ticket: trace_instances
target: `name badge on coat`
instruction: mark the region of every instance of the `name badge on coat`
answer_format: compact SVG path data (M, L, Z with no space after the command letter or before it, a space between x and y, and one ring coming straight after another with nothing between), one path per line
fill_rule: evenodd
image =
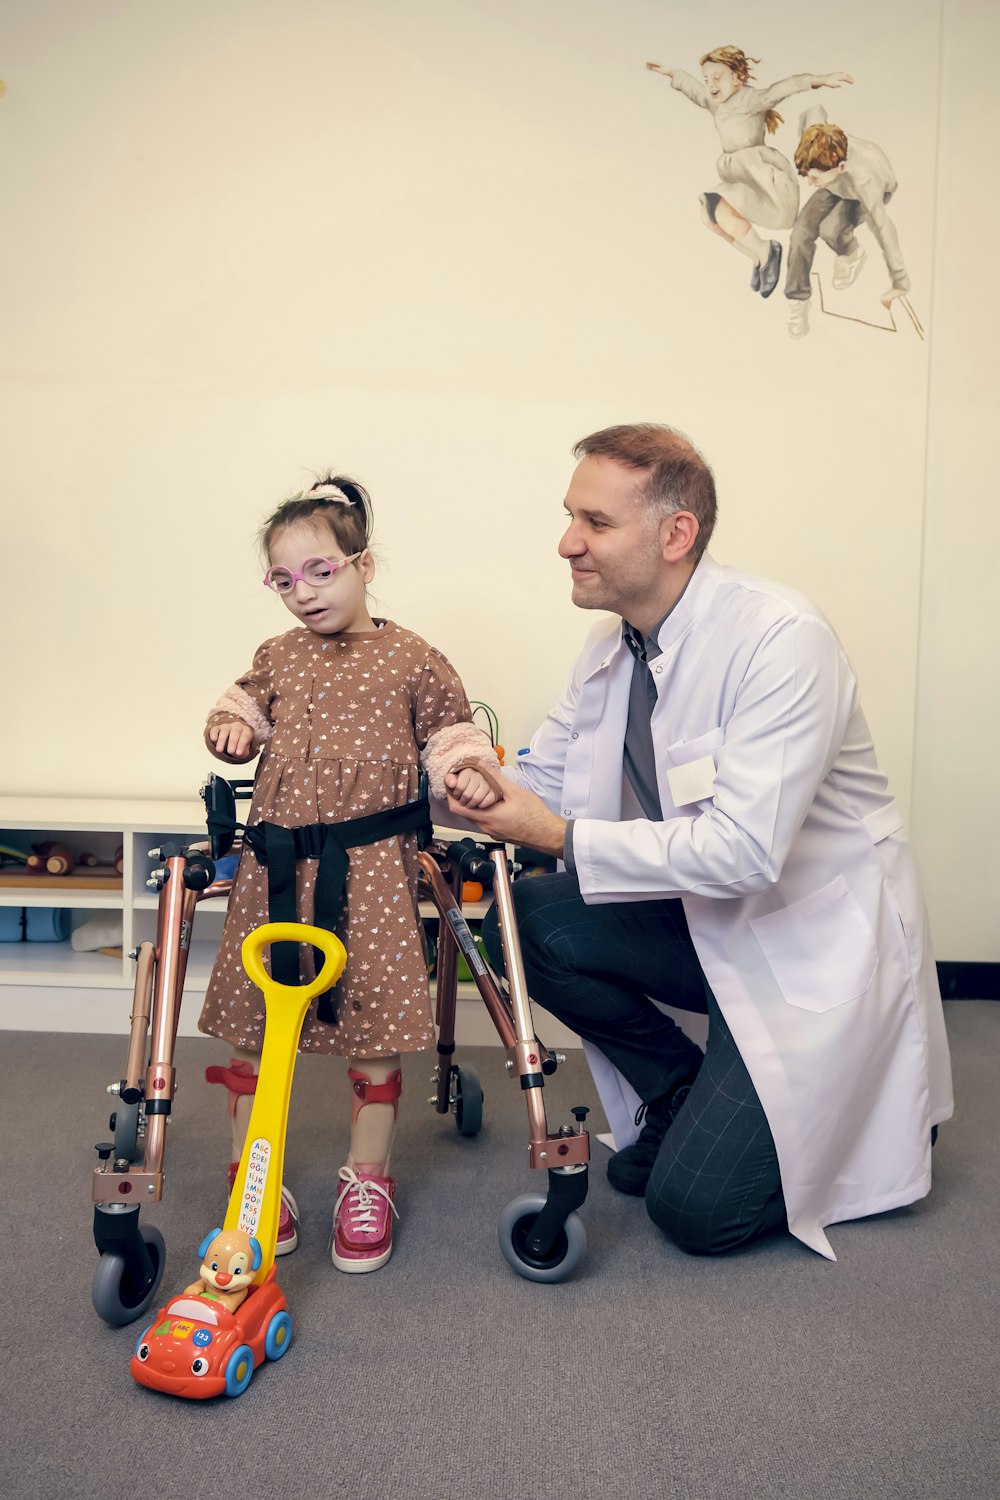
M714 756L708 755L672 768L667 771L667 779L671 797L676 808L711 797L714 793L716 766Z

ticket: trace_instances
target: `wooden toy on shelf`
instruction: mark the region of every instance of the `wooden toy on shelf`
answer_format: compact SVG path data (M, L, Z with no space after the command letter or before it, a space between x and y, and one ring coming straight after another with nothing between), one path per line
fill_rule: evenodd
M75 857L69 847L64 844L53 841L45 841L34 846L32 854L27 859L27 870L33 874L46 874L60 876L69 875L72 871Z

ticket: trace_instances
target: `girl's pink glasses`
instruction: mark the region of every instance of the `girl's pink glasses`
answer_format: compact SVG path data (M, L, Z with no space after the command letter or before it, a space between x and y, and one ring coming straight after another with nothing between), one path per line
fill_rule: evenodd
M324 557L310 557L305 560L300 571L294 571L284 567L270 567L265 574L262 581L264 585L281 594L292 591L299 580L303 581L312 587L319 587L329 582L333 575L360 557L361 551L341 559L332 559Z

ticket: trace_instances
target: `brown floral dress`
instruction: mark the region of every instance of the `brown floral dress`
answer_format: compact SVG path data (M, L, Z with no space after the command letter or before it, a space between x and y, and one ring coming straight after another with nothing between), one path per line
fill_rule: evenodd
M207 729L239 717L256 731L252 756L263 747L247 823L265 820L287 827L352 819L404 804L418 796L422 753L437 735L447 764L470 755L492 762L489 739L471 723L471 709L459 678L445 657L416 635L386 620L371 632L323 636L299 627L261 645L250 671L225 693L209 716ZM347 950L347 966L334 994L339 1016L335 1026L318 1020L314 999L302 1027L301 1049L350 1057L371 1057L426 1049L434 1040L424 947L416 909L417 835L407 834L350 850L346 897L337 931ZM250 849L244 849L234 880L221 943L198 1028L242 1048L259 1052L263 1039L264 998L242 969L240 946L249 931L268 920L267 873ZM297 864L297 909L300 920L311 923L318 859ZM311 951L300 948L303 980L313 974Z

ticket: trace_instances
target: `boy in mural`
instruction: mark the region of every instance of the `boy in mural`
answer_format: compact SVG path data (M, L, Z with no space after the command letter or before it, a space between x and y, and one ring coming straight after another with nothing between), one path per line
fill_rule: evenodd
M700 60L703 83L679 69L668 69L647 61L646 68L670 79L672 87L714 116L724 154L718 160L719 184L701 195L702 219L707 227L753 261L751 289L766 298L775 290L780 274L782 247L780 241L760 236L754 226L769 230L787 230L794 224L799 204L799 185L791 163L781 152L764 144L767 132L773 134L783 121L773 106L791 95L822 87L834 88L854 82L850 75L840 72L820 76L797 74L761 90L751 86L751 66L759 62L732 45L708 51Z
M866 261L866 252L854 233L860 223L867 223L881 248L893 284L880 300L885 308L910 289L894 223L885 210L898 185L888 157L877 145L847 134L823 119L805 127L794 158L797 170L815 189L798 214L790 238L785 295L790 301L788 333L796 339L808 334L812 267L818 238L822 238L835 254L832 286L840 291L853 283Z

